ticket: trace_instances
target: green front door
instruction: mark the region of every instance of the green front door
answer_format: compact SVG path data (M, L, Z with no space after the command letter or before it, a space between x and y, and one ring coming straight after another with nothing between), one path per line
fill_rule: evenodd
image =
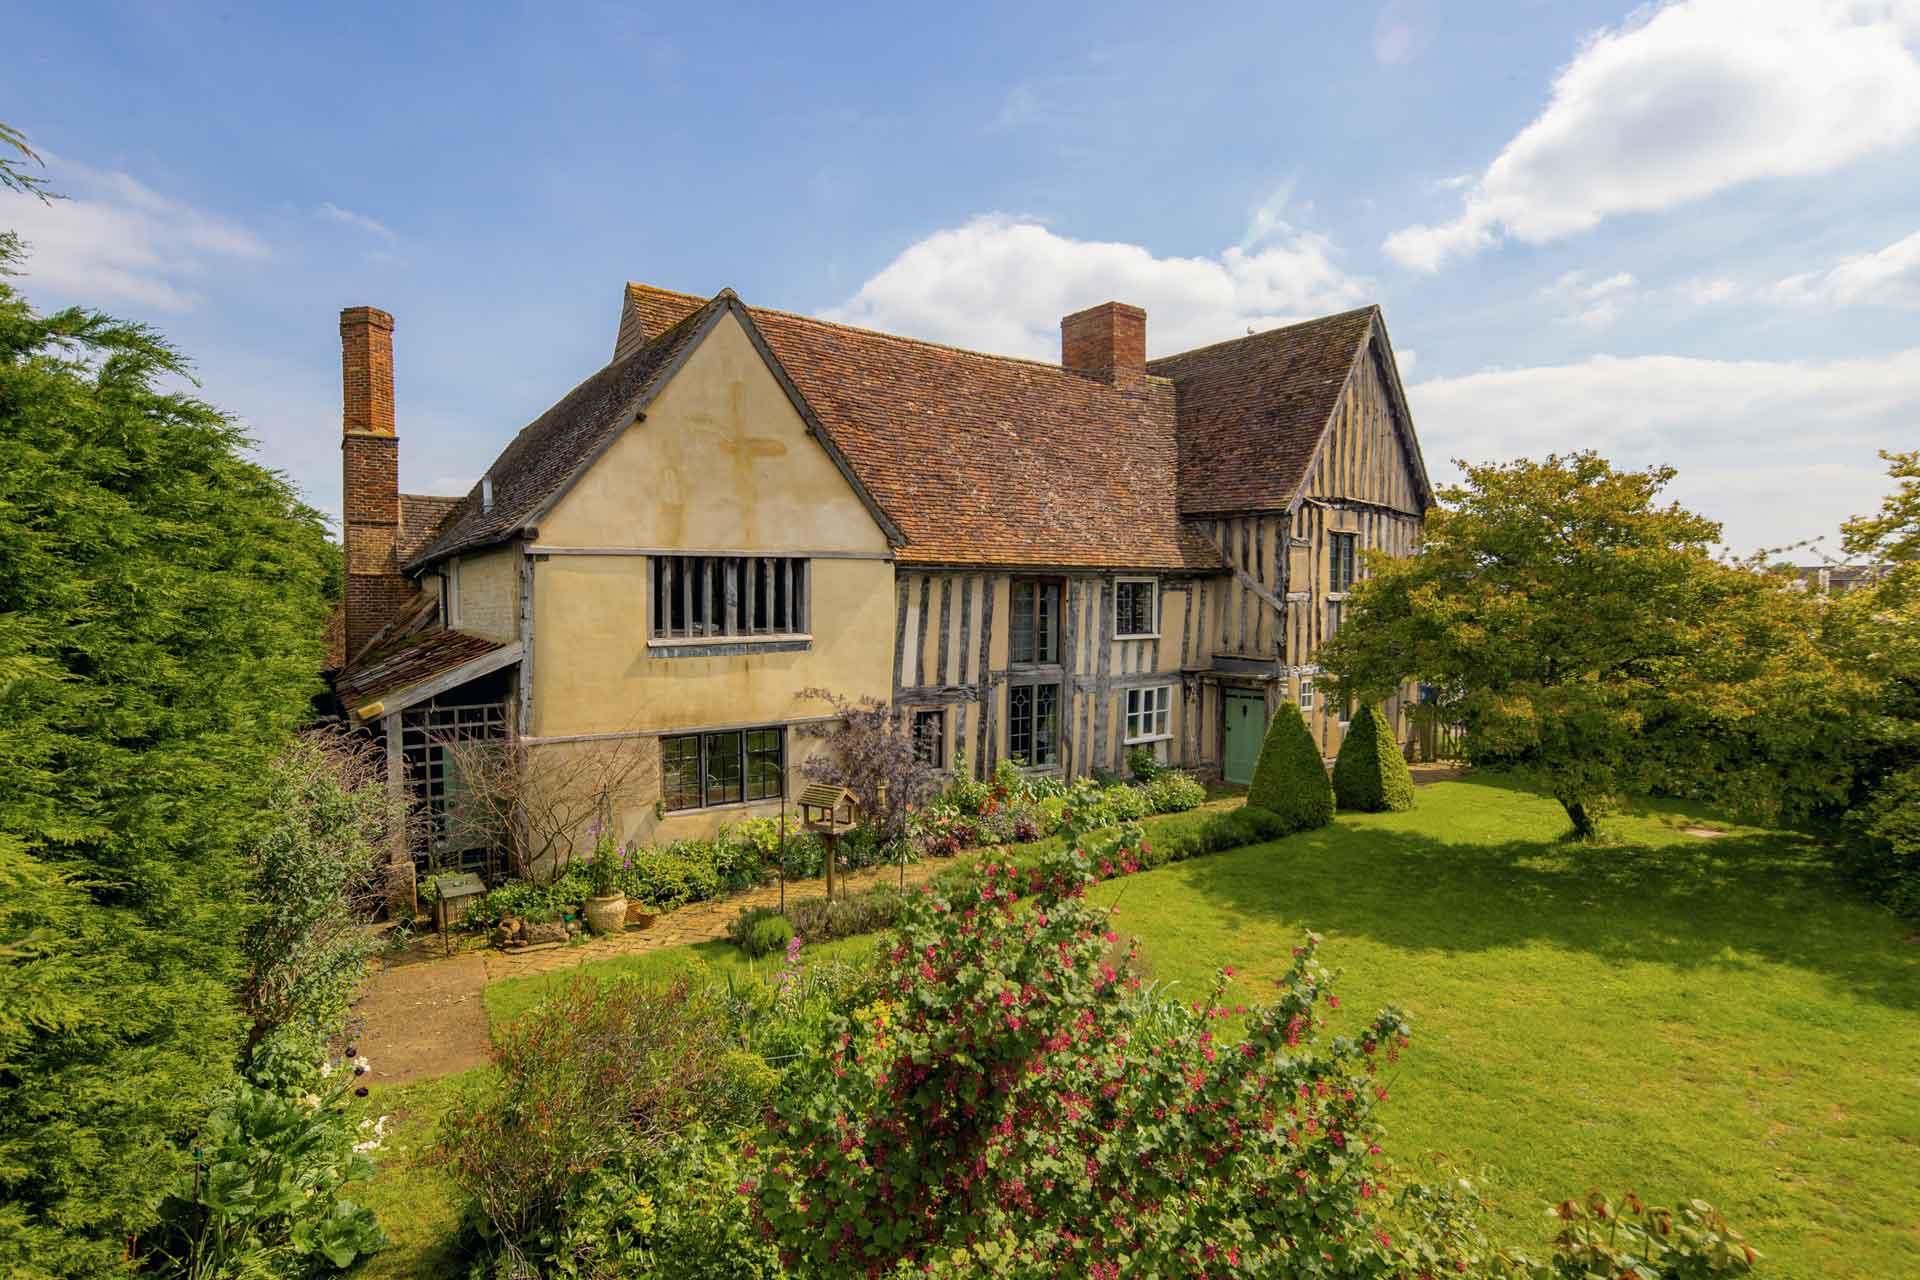
M1227 692L1224 699L1224 711L1226 722L1223 776L1230 783L1247 784L1251 782L1266 730L1265 698L1263 694Z

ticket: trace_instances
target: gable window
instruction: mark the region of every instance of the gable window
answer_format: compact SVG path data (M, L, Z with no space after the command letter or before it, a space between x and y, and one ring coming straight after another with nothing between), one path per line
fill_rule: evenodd
M1126 691L1126 743L1131 744L1170 737L1170 713L1172 686L1157 686Z
M673 556L651 556L650 635L656 640L720 637L805 636L808 628L809 564L805 558L744 556Z
M1008 753L1030 766L1052 766L1058 764L1059 731L1058 714L1060 687L1056 684L1017 684L1009 686L1008 701L1009 724L1008 735Z
M669 811L777 798L783 794L785 774L785 730L779 726L696 734L667 735L662 738L662 800Z
M1157 584L1155 579L1118 579L1115 590L1115 638L1153 636L1157 631Z
M945 723L946 715L945 710L917 710L912 713L911 730L915 761L937 770L944 768Z
M1058 629L1060 610L1060 584L1056 580L1016 579L1011 583L1011 604L1009 661L1013 663L1040 664L1058 662Z
M1328 591L1332 593L1344 593L1350 591L1356 579L1357 567L1357 535L1352 533L1334 533L1329 535L1330 549L1329 580Z

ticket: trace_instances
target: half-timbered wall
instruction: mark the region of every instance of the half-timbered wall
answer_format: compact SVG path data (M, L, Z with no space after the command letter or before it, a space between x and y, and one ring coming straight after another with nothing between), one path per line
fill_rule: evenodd
M1125 765L1126 690L1154 686L1172 687L1167 740L1153 745L1165 762L1199 766L1211 759L1211 736L1200 732L1199 686L1183 678L1182 665L1204 665L1207 582L1149 574L1086 574L1035 575L900 567L897 574L894 704L903 709L946 709L942 757L950 766L963 756L970 772L984 777L1007 755L1007 686L1031 681L1061 686L1059 770L1067 777L1089 776L1096 768L1118 771ZM1013 578L1048 576L1061 584L1057 663L1015 664L1008 659ZM1158 579L1158 633L1141 639L1114 637L1115 581L1121 577L1150 576Z
M1300 701L1302 678L1315 682L1316 697L1307 718L1315 737L1327 755L1339 749L1342 708L1320 691L1315 654L1341 621L1347 595L1332 590L1333 534L1354 535L1358 576L1365 577L1364 553L1375 550L1402 557L1416 552L1424 510L1421 481L1393 412L1378 348L1371 346L1356 364L1291 511L1202 516L1192 522L1221 550L1229 574L1198 583L1198 592L1211 600L1204 631L1212 644L1194 664L1214 666L1228 682L1263 683L1270 706L1279 699ZM1386 708L1403 731L1399 697Z

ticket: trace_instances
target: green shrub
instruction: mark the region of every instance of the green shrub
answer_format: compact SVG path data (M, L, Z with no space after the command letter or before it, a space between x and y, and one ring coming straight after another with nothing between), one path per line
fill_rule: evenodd
M1136 821L1151 815L1155 811L1147 788L1123 784L1105 789L1100 796L1105 808L1106 825Z
M1538 1280L1580 1280L1593 1276L1632 1276L1639 1280L1698 1280L1751 1273L1760 1257L1711 1205L1701 1200L1690 1200L1673 1209L1645 1205L1630 1191L1618 1204L1596 1190L1581 1200L1563 1200L1550 1211L1560 1224L1552 1243L1554 1258L1545 1264L1516 1253L1505 1253L1501 1260L1510 1266L1507 1274Z
M816 943L890 927L899 917L905 899L897 888L882 885L829 901L824 898L810 898L790 901L787 914L793 930L808 943Z
M748 956L757 957L783 951L794 935L793 927L783 915L776 914L757 921L751 926L741 947Z
M1189 811L1204 803L1207 794L1204 785L1187 773L1177 770L1163 770L1154 776L1145 789L1152 811L1156 813L1175 813Z
M1285 702L1273 716L1248 795L1246 808L1263 810L1278 817L1287 832L1308 830L1325 826L1333 819L1334 795L1321 755L1296 704Z
M540 1275L599 1280L622 1280L672 1276L679 1280L768 1280L781 1274L775 1249L759 1237L749 1206L735 1188L749 1170L736 1137L696 1127L665 1142L659 1150L612 1160L569 1196L557 1216L560 1226L529 1252L531 1258L549 1264ZM501 1275L528 1274L528 1270L503 1266Z
M1377 712L1373 704L1363 704L1351 720L1341 745L1332 776L1335 799L1340 810L1368 812L1397 811L1414 807L1414 787L1411 773L1385 716Z
M744 950L749 946L748 940L755 926L765 920L782 917L778 908L767 906L743 907L728 925L727 935L730 941Z
M516 1251L539 1254L568 1219L567 1205L608 1170L656 1156L677 1136L699 1125L727 1125L743 1120L732 1040L719 996L681 981L669 987L637 980L596 981L580 976L495 1034L497 1080L470 1091L443 1121L436 1155L491 1235Z
M230 1276L255 1272L294 1278L342 1271L389 1243L371 1211L342 1195L351 1182L368 1180L375 1170L367 1152L379 1146L384 1122L354 1122L347 1112L357 1076L341 1071L331 1088L318 1078L315 1062L305 1063L313 1091L300 1084L267 1087L243 1080L219 1098L196 1140L197 1166L180 1174L161 1210L162 1228L150 1246L172 1272L185 1276Z
M1125 759L1127 767L1135 780L1142 784L1148 783L1155 779L1163 770L1152 747L1145 744L1128 749Z

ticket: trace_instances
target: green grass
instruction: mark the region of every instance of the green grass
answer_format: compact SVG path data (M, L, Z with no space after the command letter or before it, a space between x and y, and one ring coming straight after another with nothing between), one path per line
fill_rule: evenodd
M1198 996L1220 964L1237 967L1236 999L1260 999L1307 927L1323 934L1322 960L1344 973L1336 1030L1357 1025L1382 1003L1400 1003L1415 1018L1415 1042L1390 1079L1389 1150L1407 1156L1438 1150L1490 1174L1494 1230L1507 1242L1537 1247L1545 1239L1544 1202L1591 1188L1712 1200L1768 1257L1762 1274L1783 1277L1920 1275L1920 951L1897 920L1839 887L1817 848L1801 836L1712 822L1730 834L1709 841L1679 831L1705 814L1679 805L1645 806L1609 821L1603 846L1560 843L1567 822L1556 804L1491 779L1420 787L1412 812L1340 816L1330 828L1110 882L1094 895L1121 908L1116 926L1140 936L1152 976ZM617 959L490 987L486 999L496 1027L577 974L764 976L778 960L750 962L724 943ZM389 1232L425 1242L410 1256L432 1258L432 1232L451 1223L446 1194L416 1164L375 1181L404 1217ZM855 937L817 949L826 955L865 952L874 941ZM422 1113L446 1104L438 1081L419 1088ZM1149 822L1158 831L1204 820L1191 813ZM372 1274L434 1274L380 1266Z
M1769 1257L1766 1273L1783 1276L1920 1276L1920 952L1894 917L1860 902L1835 883L1818 849L1799 836L1719 824L1731 834L1708 841L1677 830L1704 815L1680 806L1644 807L1607 823L1607 846L1560 844L1567 821L1553 801L1495 784L1460 782L1421 788L1411 813L1341 816L1333 827L1101 885L1095 899L1119 904L1118 926L1140 937L1154 977L1199 995L1219 965L1236 965L1238 998L1258 999L1308 927L1323 934L1322 960L1343 972L1341 1025L1356 1025L1382 1003L1399 1003L1414 1016L1417 1036L1391 1084L1389 1149L1405 1154L1439 1150L1492 1173L1496 1230L1513 1244L1539 1244L1545 1200L1596 1188L1711 1200Z
M387 1139L376 1156L376 1174L368 1183L350 1188L348 1195L372 1209L392 1241L391 1246L372 1257L358 1275L365 1280L434 1280L464 1275L465 1263L454 1252L460 1214L456 1190L428 1159L440 1121L466 1088L482 1083L493 1068L483 1067L446 1077L375 1089L362 1107L366 1114L390 1116Z

